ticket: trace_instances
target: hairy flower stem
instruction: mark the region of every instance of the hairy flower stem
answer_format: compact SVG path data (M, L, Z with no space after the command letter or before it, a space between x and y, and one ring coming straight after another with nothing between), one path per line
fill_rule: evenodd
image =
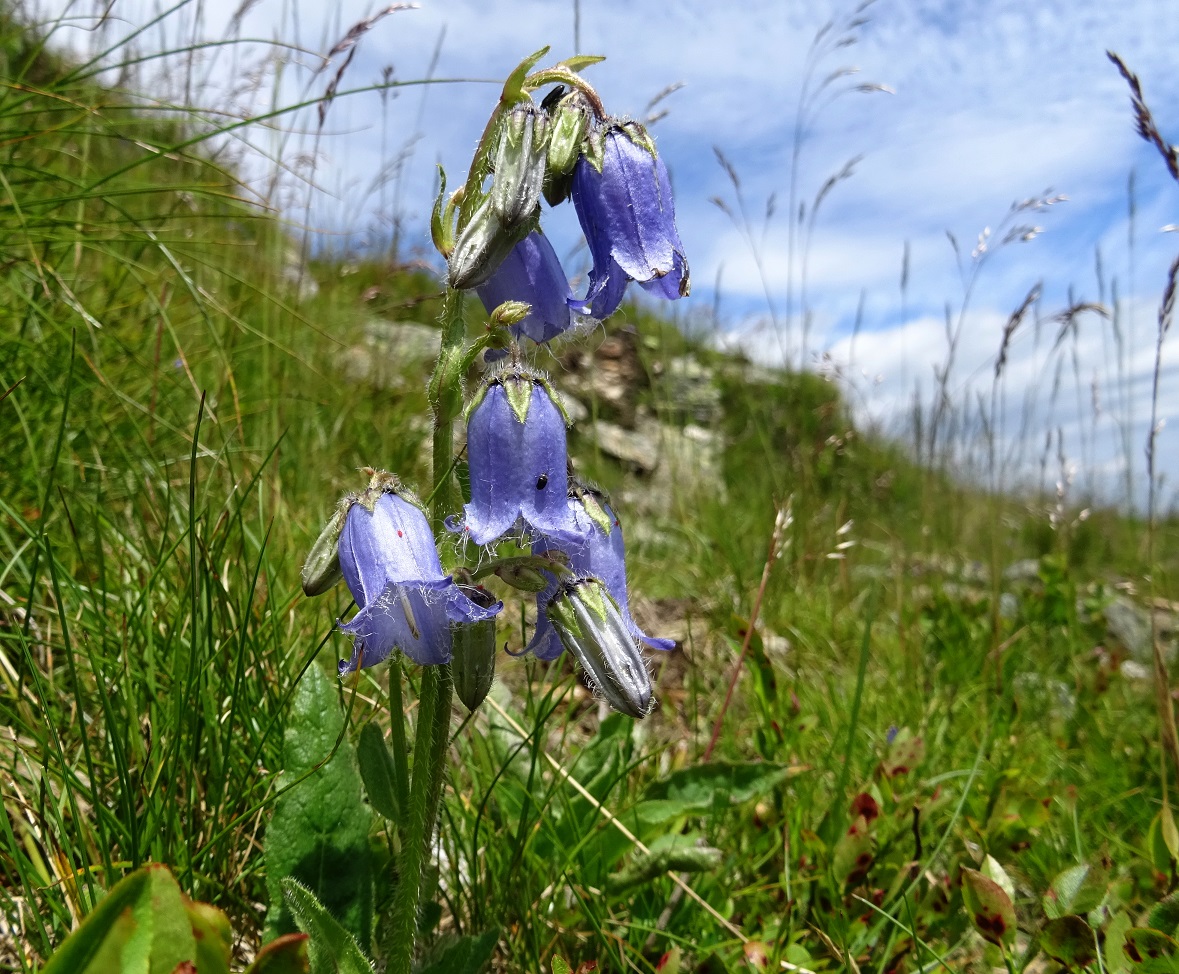
M423 667L422 673L409 800L393 912L389 974L410 974L428 858L442 791L442 781L449 744L453 682L450 664ZM442 532L444 516L458 509L461 502L452 468L452 422L462 409L466 331L462 313L462 293L448 288L444 295L441 346L427 394L434 414L432 450L434 487L431 495L430 514L435 533Z
M453 460L452 422L462 409L465 360L466 325L462 314L463 292L448 288L444 293L441 345L437 362L428 387L428 397L433 413L432 463L434 484L430 497L431 524L437 536L443 533L445 516L458 510L461 505L457 482L452 472ZM447 564L443 555L445 569L454 567Z
M424 872L436 817L443 765L449 739L450 705L452 686L449 665L423 666L414 749L414 758L410 798L393 911L389 974L411 974Z

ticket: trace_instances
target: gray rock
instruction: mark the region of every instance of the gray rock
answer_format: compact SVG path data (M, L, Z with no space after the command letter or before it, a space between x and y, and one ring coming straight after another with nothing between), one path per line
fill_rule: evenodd
M1038 559L1024 559L1013 563L1004 569L1003 577L1006 582L1017 584L1029 584L1039 581L1040 564Z
M673 421L691 420L704 426L714 426L722 417L721 391L715 382L715 374L713 370L703 365L694 357L689 355L676 358L668 362L662 371L661 380L660 412Z
M1136 681L1141 681L1150 679L1152 674L1151 669L1143 663L1130 659L1126 659L1120 664L1119 671L1121 675L1124 679Z
M1036 672L1023 672L1016 675L1014 685L1017 695L1023 697L1027 705L1034 707L1046 707L1055 715L1067 718L1074 716L1076 708L1076 697L1073 687L1061 680L1048 677Z
M638 393L649 385L649 380L639 356L637 339L633 329L624 329L606 337L599 346L587 354L583 345L571 346L561 357L561 371L556 372L559 387L586 401L592 401L595 415L628 430L635 429L638 418Z
M1149 660L1151 656L1150 631L1150 620L1147 611L1124 596L1119 596L1103 609L1108 635L1115 640L1130 654L1131 658L1141 661Z
M660 459L660 441L658 428L628 429L614 423L600 420L581 427L581 433L603 453L621 462L636 473L649 474L658 467Z
M374 319L363 325L361 342L346 348L339 356L337 365L349 381L384 390L401 390L424 387L429 370L436 358L440 344L440 333L438 329L421 324Z

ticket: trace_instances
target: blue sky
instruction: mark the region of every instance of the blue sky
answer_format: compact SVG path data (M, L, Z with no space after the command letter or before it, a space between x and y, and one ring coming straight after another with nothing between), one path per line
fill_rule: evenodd
M973 287L948 387L955 399L972 403L991 392L992 365L1005 321L1035 282L1043 281L1040 315L1046 318L1074 300L1099 300L1095 255L1100 248L1107 305L1116 279L1124 351L1121 367L1109 322L1083 315L1063 354L1052 355L1053 324L1017 331L1003 388L1011 418L1003 427L1012 481L1037 473L1045 429L1061 428L1076 484L1112 495L1121 480L1123 427L1128 416L1132 463L1141 477L1158 300L1179 236L1160 229L1179 220L1179 192L1156 153L1136 136L1126 86L1104 54L1112 48L1138 73L1163 133L1179 141L1179 75L1172 69L1179 28L1171 0L1023 0L878 0L865 11L866 23L839 35L856 39L819 60L810 84L841 68L857 68L825 89L833 95L802 130L797 198L808 205L823 182L855 156L863 158L823 201L806 254L810 342L803 355L799 311L800 246L794 252L793 316L788 315L788 201L794 128L812 40L825 23L854 17L852 5L816 0L754 0L726 5L689 0L648 3L597 0L580 4L580 50L609 58L587 72L611 111L642 118L649 100L676 82L684 85L659 104L669 112L652 127L675 184L679 225L693 270L693 296L674 310L695 327L711 326L710 311L720 308L720 341L765 362L793 361L841 375L863 418L899 430L916 384L927 401L933 392L933 366L946 359L945 307L961 308L964 284L947 234L954 235L967 270L981 231L1000 228L1013 202L1051 192L1069 199L1027 217L1043 230L1033 240L990 249ZM424 78L437 49L436 78L476 80L402 89L384 102L374 93L339 98L331 107L322 137L254 131L250 140L315 182L313 191L288 175L278 199L293 217L330 233L367 231L379 224L380 192L368 193L374 178L399 151L408 151L399 190L384 189L386 210L399 201L406 248L430 257L425 221L437 162L458 181L502 79L520 57L548 43L557 58L574 52L575 4L537 0L420 0L419 7L385 16L362 40L342 87L374 83L388 65L401 82ZM350 0L334 5L258 0L243 18L241 36L281 39L307 50L277 63L261 46L236 49L198 64L196 102L258 112L278 90L288 99L321 93L340 60L318 73L316 57L377 6ZM222 37L238 3L207 0L184 8L139 40L141 48L174 45L193 33ZM711 199L736 207L734 188L713 154L715 145L734 163L757 240L757 260L740 229ZM584 273L574 214L565 206L545 219L571 274ZM117 0L105 40L146 21L147 3ZM1162 415L1179 413L1179 376L1166 368ZM246 153L245 169L261 187L272 167L262 155ZM66 30L58 34L83 51L103 39L94 32ZM1134 261L1131 269L1127 185L1135 173ZM1172 482L1179 472L1165 429L1160 450ZM151 80L151 91L166 91L179 74L174 67ZM1016 420L1030 409L1037 435L1021 435ZM906 245L910 255L908 285L902 304L900 278ZM860 84L884 84L892 93L851 91ZM762 217L771 194L777 211L764 230ZM85 19L90 9L74 4L68 15ZM290 127L314 130L310 113ZM862 299L860 333L851 335Z

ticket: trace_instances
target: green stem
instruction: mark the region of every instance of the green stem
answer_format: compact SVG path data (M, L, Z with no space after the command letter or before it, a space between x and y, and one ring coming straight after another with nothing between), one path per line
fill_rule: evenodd
M437 792L433 779L442 770L434 765L434 740L439 722L443 724L444 737L449 723L449 693L441 694L442 684L449 684L448 667L426 666L422 675L414 750L414 760L410 798L392 919L391 948L388 970L391 974L410 974L417 931L423 868L428 853L434 816L429 808L431 792ZM447 698L444 706L440 706L444 694Z
M432 838L437 819L449 741L453 684L450 665L425 666L422 670L411 782L391 927L388 974L410 974ZM462 315L462 293L448 288L444 296L441 348L427 392L434 416L432 451L434 482L430 512L435 534L444 531L443 518L458 510L461 499L453 472L451 423L461 410L465 373L464 351L467 333Z
M444 530L443 520L449 514L455 513L461 504L456 481L451 471L453 467L452 422L461 410L465 364L466 325L462 315L463 292L447 288L444 294L441 345L437 362L428 387L428 396L434 415L432 458L435 484L432 493L431 513L432 525L436 534Z
M451 704L453 695L453 682L451 665L428 667L437 683L437 706L429 756L430 770L426 800L425 840L428 851L437 822L444 775L450 743ZM425 892L426 873L424 869L419 881L419 900Z

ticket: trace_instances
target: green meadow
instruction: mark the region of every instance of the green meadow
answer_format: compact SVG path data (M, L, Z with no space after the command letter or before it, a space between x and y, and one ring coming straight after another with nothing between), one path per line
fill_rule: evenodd
M502 586L495 688L474 714L454 703L437 831L422 881L415 968L423 972L534 971L1179 971L1179 835L1171 810L1179 764L1170 676L1179 622L1176 520L955 476L951 436L904 442L858 426L838 384L816 373L765 368L718 350L716 321L677 327L662 307L640 301L579 340L556 344L539 362L584 413L569 435L572 465L610 491L626 529L632 606L645 631L677 639L675 651L649 654L657 705L642 722L611 712L582 681L568 652L552 663L516 657L533 623L532 598ZM192 971L384 971L401 878L398 779L409 771L424 671L407 660L336 678L351 643L333 627L353 611L343 585L315 600L302 594L299 570L340 495L363 487L362 467L386 468L428 492L432 446L426 387L444 306L438 276L395 252L312 252L296 227L246 191L221 141L229 131L182 107L153 109L6 14L0 23L0 970L37 972L89 915L90 953L55 962L57 971L185 971L142 926L172 890L217 909L200 915L227 943ZM138 933L121 928L103 897L127 875L151 878L121 892ZM484 334L486 317L473 297L462 306L470 337ZM146 937L135 967L109 945Z

